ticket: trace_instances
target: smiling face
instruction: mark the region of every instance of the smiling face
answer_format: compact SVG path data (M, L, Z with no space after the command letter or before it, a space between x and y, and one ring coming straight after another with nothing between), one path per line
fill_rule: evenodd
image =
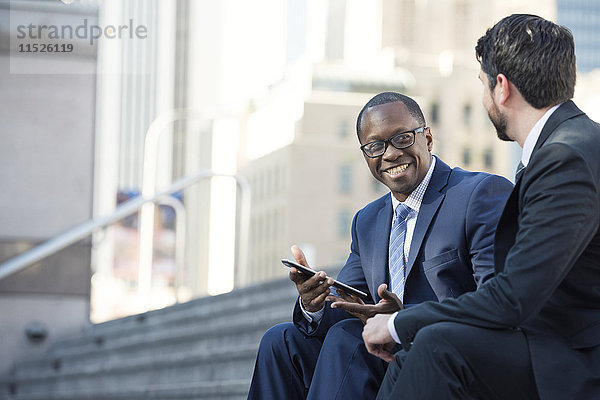
M433 141L430 129L425 129L423 133L416 133L415 138L415 143L410 147L400 150L389 144L384 154L375 158L364 157L371 172L374 177L388 187L399 201L404 201L420 183L426 175L431 163L431 153ZM364 144L377 140L386 140L397 134L421 127L417 121L409 112L406 106L400 102L391 102L368 108L363 114L360 127L360 143Z

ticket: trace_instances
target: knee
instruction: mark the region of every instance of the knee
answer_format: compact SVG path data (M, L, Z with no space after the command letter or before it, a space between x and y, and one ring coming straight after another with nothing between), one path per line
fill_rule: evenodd
M328 330L327 335L328 339L330 337L335 338L333 337L347 336L362 337L362 331L364 326L360 320L353 318L351 319L345 319L340 321L335 324Z
M442 356L448 349L459 347L466 335L465 334L469 327L463 324L451 322L439 322L425 327L418 331L413 344L413 347L425 351L434 355Z
M464 335L465 331L468 330L468 326L460 323L450 322L439 322L427 326L419 330L415 338L415 343L417 340L426 341L438 341L441 339L446 339Z
M359 344L363 344L362 335L363 324L357 319L345 319L332 326L328 331L325 339L324 346L329 348L333 347L338 348L351 346L353 348Z
M274 326L265 332L260 342L259 348L259 352L269 351L270 352L278 352L285 349L287 341L297 339L296 336L301 337L303 336L294 325L293 323L282 323Z

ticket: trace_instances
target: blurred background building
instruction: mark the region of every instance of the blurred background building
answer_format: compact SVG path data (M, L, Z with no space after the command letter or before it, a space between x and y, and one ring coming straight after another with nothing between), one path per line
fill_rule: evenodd
M300 244L313 267L340 267L349 252L351 219L357 210L387 191L371 177L358 146L355 129L356 115L369 98L381 91L399 91L417 99L434 134L434 153L453 166L512 176L521 153L517 145L499 142L481 104L482 91L474 51L475 42L495 21L513 12L531 12L567 25L574 32L580 76L575 100L593 116L600 109L599 8L595 1L445 0L259 0L254 1L160 0L0 0L0 157L4 162L1 170L0 261L5 261L86 221L107 216L136 196L168 189L174 181L206 169L225 176L203 180L173 194L167 205L152 207L95 231L90 237L0 281L0 330L1 340L0 376L14 359L45 350L52 340L78 331L91 322L100 322L285 276L280 259L289 257L289 245ZM86 24L86 37L45 37L47 43L73 46L72 52L28 52L18 47L38 42L30 37L20 40L18 26L81 26ZM248 236L240 234L240 192L232 175L248 183L252 194ZM176 262L177 234L185 236L183 263ZM129 26L123 36L115 38L109 27ZM104 30L98 40L91 40L92 24ZM158 142L145 142L150 130L160 135ZM176 227L177 216L184 218L185 232ZM140 274L140 263L149 266L150 274ZM247 243L248 253L240 253L240 244ZM185 214L172 205L183 204ZM140 283L148 287L140 296Z
M600 30L600 4L592 0L556 0L557 14L556 22L566 26L572 31L576 44L576 52L578 73L588 73L597 68L600 64L600 43L597 38Z
M557 0L557 22L568 27L573 32L577 62L578 79L575 94L575 100L590 117L596 121L600 120L600 75L600 42L597 38L600 31L600 5L597 1L589 0Z
M399 91L417 99L434 134L434 153L451 165L497 173L511 178L520 157L519 146L499 142L481 104L481 87L477 77L479 66L474 55L474 43L493 22L510 13L528 11L554 19L556 7L552 2L489 1L403 0L386 0L368 3L349 0L333 0L317 6L309 1L305 4L313 11L306 23L309 29L321 31L320 40L308 42L305 53L309 61L293 65L308 70L305 80L309 91L303 96L279 86L272 88L267 100L253 102L258 109L249 115L246 133L249 142L244 159L240 164L242 174L249 178L254 196L249 252L249 271L240 285L286 275L278 260L286 255L291 244L299 244L308 254L308 258L315 267L340 266L348 256L351 220L354 214L371 200L385 193L386 189L371 177L358 146L355 128L357 114L370 97L381 91ZM273 138L267 144L263 138L274 128ZM277 122L283 113L291 116L279 126ZM260 155L278 144L282 148L265 155ZM276 135L290 137L286 145ZM285 104L290 104L287 112L281 111ZM297 75L287 79L297 81ZM252 144L260 148L253 151Z

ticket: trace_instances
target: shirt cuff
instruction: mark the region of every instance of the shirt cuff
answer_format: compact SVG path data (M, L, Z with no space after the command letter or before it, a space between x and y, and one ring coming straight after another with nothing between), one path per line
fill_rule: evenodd
M391 316L388 321L387 327L390 334L396 343L400 344L401 343L397 333L395 329L394 321L396 316L399 312L394 312Z
M324 313L325 308L325 304L322 308L322 309L315 312L310 312L306 310L305 309L302 303L302 301L300 297L299 300L298 298L300 308L304 316L308 321L310 323L318 323L321 319Z

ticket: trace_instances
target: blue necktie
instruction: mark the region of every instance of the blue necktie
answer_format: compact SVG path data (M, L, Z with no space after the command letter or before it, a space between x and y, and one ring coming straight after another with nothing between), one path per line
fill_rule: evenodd
M405 274L406 266L406 261L404 251L404 246L406 234L407 219L412 209L400 203L396 208L395 213L396 217L393 223L390 236L389 245L389 262L390 284L391 291L397 295L402 301L404 292L406 278Z

